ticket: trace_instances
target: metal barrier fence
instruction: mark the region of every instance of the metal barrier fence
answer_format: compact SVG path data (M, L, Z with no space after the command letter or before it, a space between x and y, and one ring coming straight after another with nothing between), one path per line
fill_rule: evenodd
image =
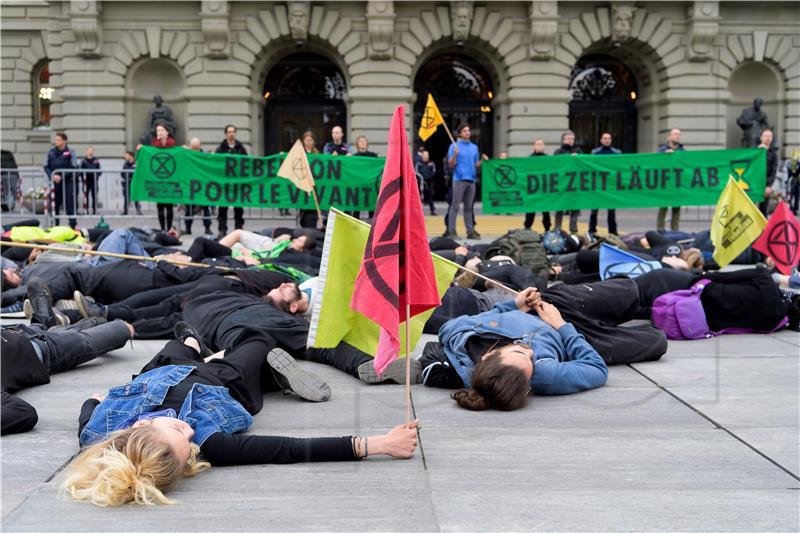
M43 219L43 223L48 226L57 222L66 225L70 219L76 219L81 227L94 226L100 218L141 223L142 218L152 219L158 216L158 205L153 202L131 202L129 183L134 171L126 169L63 169L53 173L61 176L61 183L56 183L47 176L41 167L22 167L15 169L0 169L3 188L3 212L5 216L33 217ZM206 209L197 206L173 205L173 226L183 231L187 218L192 219L195 227L202 227L205 219L209 219L214 230L218 227L217 208ZM250 208L244 208L244 220L269 220L282 219L284 224L296 222L294 214L282 215L278 208ZM228 229L234 228L233 208L228 208Z

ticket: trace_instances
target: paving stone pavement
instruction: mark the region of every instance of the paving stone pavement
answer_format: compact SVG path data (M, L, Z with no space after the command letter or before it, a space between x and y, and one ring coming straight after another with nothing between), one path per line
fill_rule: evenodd
M800 336L790 331L766 336L746 335L671 344L662 361L612 368L606 387L573 396L532 398L528 408L514 412L468 412L457 408L445 391L416 386L413 390L416 411L423 424L421 435L423 453L407 461L372 458L358 463L279 465L216 468L180 483L170 494L179 503L168 507L103 509L70 501L58 493L59 469L77 449L77 414L84 398L122 382L141 367L164 343L141 340L67 373L53 376L52 383L18 393L37 408L41 419L32 433L2 437L2 528L6 531L128 531L153 529L183 531L551 531L555 530L798 531L800 505L799 416ZM332 368L308 362L300 362L329 381L334 393L330 402L312 405L278 393L268 395L251 432L303 436L379 433L403 421L402 387L395 385L368 386Z
M456 407L446 391L414 386L414 405L422 424L420 453L408 461L373 458L360 462L214 468L182 483L169 493L177 505L152 508L129 506L109 510L71 501L58 493L59 470L77 450L77 415L84 398L119 384L139 370L162 345L164 341L138 341L65 374L53 375L51 384L18 393L38 409L40 421L31 433L0 438L2 477L2 530L7 531L469 531L800 531L800 333L785 331L770 335L737 335L697 341L672 342L661 361L611 368L608 384L601 389L564 397L533 397L528 407L512 413L464 411ZM278 393L268 395L250 432L298 436L326 436L381 433L404 420L402 387L395 385L368 386L332 368L308 362L300 363L326 379L334 391L330 402L312 405ZM648 229L654 210L625 229Z

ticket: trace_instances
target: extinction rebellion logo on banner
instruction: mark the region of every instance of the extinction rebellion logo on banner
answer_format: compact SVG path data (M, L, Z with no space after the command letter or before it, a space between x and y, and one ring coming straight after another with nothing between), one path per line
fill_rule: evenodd
M210 205L252 207L315 208L312 195L298 188L291 181L278 177L277 172L285 158L285 154L262 157L254 157L225 154L210 154L179 148L161 149L153 147L142 147L137 154L137 162L131 189L132 200L199 205ZM373 210L377 198L385 160L381 158L361 157L339 157L309 154L309 168L314 178L316 192L321 208L337 207L346 210ZM293 174L302 174L302 168L292 168Z
M766 154L763 149L747 149L641 154L556 156L517 158L487 161L482 165L484 213L507 213L596 208L629 208L715 204L727 181L726 176L732 176L754 201L762 201L766 178Z

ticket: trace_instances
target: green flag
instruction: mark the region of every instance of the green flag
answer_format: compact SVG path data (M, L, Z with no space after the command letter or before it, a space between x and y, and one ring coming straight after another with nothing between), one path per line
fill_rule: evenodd
M329 215L318 284L313 293L312 307L313 311L307 347L330 348L335 347L341 342L345 342L371 355L375 354L379 338L379 326L350 307L354 284L359 272L370 229L369 225L332 208ZM440 298L448 288L458 268L456 264L432 254L433 262ZM411 343L412 349L419 340L425 323L434 309L411 318ZM405 355L405 327L400 327L400 355Z

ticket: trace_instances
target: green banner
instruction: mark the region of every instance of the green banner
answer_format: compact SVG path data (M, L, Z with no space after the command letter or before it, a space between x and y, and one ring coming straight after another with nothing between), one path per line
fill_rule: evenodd
M179 148L162 149L145 146L138 151L131 189L132 200L184 204L247 207L265 207L315 209L312 196L296 188L291 181L276 176L285 154L261 157L221 154L211 154ZM335 207L344 210L374 210L385 159L354 156L337 156L309 154L309 166L315 178L315 187L321 209Z
M517 158L485 161L482 166L482 189L483 211L487 213L512 213L600 208L633 208L698 205L711 205L716 203L730 176L736 178L754 202L763 201L766 178L766 152L761 148L748 149L609 155L565 155Z

